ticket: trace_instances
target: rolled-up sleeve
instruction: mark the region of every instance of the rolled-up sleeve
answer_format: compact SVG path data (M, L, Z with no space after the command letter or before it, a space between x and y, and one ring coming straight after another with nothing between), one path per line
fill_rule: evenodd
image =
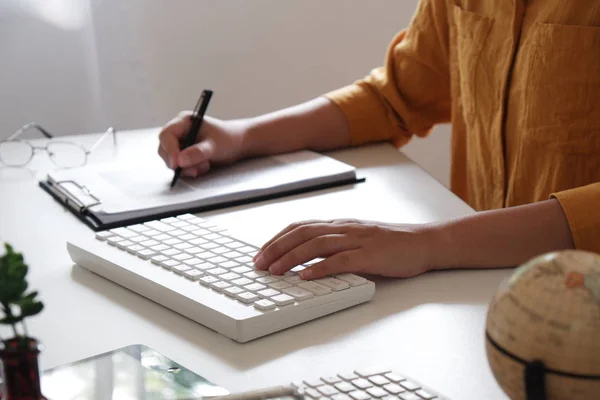
M344 113L350 128L351 145L360 145L368 142L381 141L392 141L395 145L400 146L408 142L412 135L426 136L435 124L449 121L451 114L450 74L449 59L449 34L446 2L433 0L421 0L410 25L407 29L399 33L390 44L384 66L373 70L367 77L348 86L326 94Z
M569 224L576 249L592 251L600 254L600 183L595 183L589 185L555 193L550 196L558 200L565 214Z

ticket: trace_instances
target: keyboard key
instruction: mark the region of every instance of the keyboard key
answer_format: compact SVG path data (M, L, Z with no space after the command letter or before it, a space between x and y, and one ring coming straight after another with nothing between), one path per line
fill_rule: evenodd
M291 296L297 300L304 300L309 299L313 297L312 293L308 291L298 287L291 287L281 290L287 295Z
M206 271L207 274L211 275L216 276L228 273L229 271L225 269L218 267Z
M181 264L171 268L172 271L180 275L183 275L184 272L187 271L191 269L190 267L182 264Z
M244 287L245 290L253 292L258 292L266 289L268 288L264 285L257 283L253 283L245 286Z
M240 301L248 304L254 302L260 298L255 294L250 292L243 292L238 294L237 293L236 298Z
M176 266L181 265L180 263L174 260L170 259L167 260L161 263L160 266L166 269L170 269Z
M189 249L195 246L192 245L192 244L185 242L174 245L173 247L180 250L184 250Z
M370 399L370 395L365 392L360 390L356 391L354 391L349 393L349 396L356 400L366 400Z
M252 272L245 273L244 276L250 279L256 279L267 275L269 274L263 271L250 271Z
M215 240L214 241L215 243L222 244L222 245L228 243L233 242L233 239L232 239L228 237L222 237Z
M211 284L210 285L211 288L219 292L231 286L231 284L227 282L222 281L218 281Z
M421 389L415 392L420 398L427 400L431 400L436 398L436 396L432 394L425 390Z
M401 393L405 391L406 390L398 385L399 384L393 383L389 383L382 387L391 394L396 394Z
M200 253L204 252L204 249L203 249L199 247L191 247L184 250L185 252L192 255L196 255Z
M230 286L223 291L224 294L230 297L236 297L237 294L244 292L244 289L241 288L236 286Z
M258 294L260 296L263 298L265 298L269 299L269 298L277 296L281 294L279 291L271 289L264 289L266 290L259 291Z
M339 393L334 395L330 398L333 400L352 400L352 398L351 397L347 395L342 393Z
M335 278L343 281L354 287L356 286L360 286L367 283L367 279L364 278L353 274L347 273L345 274L336 275Z
M224 268L226 268L230 269L239 266L239 264L237 262L233 261L227 261L225 262L220 265Z
M279 281L272 283L268 286L273 289L280 290L287 288L292 287L292 284L289 283L284 281Z
M148 237L140 235L141 236L136 236L132 238L128 239L131 240L133 242L140 244L143 242L148 241L149 239ZM156 244L159 244L159 242L156 242ZM145 246L148 247L150 246Z
M149 239L151 240L146 240L139 242L139 244L145 247L147 247L149 248L160 244L160 242L153 239Z
M161 222L169 224L180 221L177 218L173 217L167 217L169 218L164 218L160 220Z
M169 231L168 233L175 238L177 238L186 234L187 232L183 230L179 229L175 229L177 230Z
M290 296L286 294L281 294L276 296L270 297L270 300L274 302L279 306L283 306L285 305L292 304L295 302L294 297Z
M329 277L330 278L324 278L316 280L314 282L322 284L329 287L330 288L335 291L339 291L344 290L349 288L349 284L343 281L339 280L338 279Z
M414 391L421 388L420 386L413 382L408 380L405 380L401 382L398 384L407 390L412 391Z
M389 373L385 374L385 377L392 382L397 383L402 381L406 379L401 376L392 372Z
M355 373L360 376L364 378L367 378L376 375L383 375L390 372L390 369L386 367L382 366L371 366L373 367L369 367L355 370Z
M196 230L197 230L197 226L190 224L186 223L186 224L179 227L180 229L185 231L188 232L192 232Z
M104 241L108 238L112 236L114 236L114 234L108 231L104 231L100 232L97 232L95 235L96 239L101 240L99 241Z
M204 274L203 272L196 269L191 268L186 271L183 272L183 274L186 278L190 280L195 281L199 280Z
M251 254L257 252L257 250L255 247L249 246L245 246L240 248L236 251L242 252L240 253Z
M176 218L180 220L187 221L187 220L195 218L195 216L194 215L190 213L185 213L187 214L182 214L176 217Z
M197 258L192 258L184 261L183 263L190 266L195 266L201 263L203 263L203 261Z
M144 232L144 235L148 237L154 237L162 234L163 233L159 231L154 229L150 229L150 230ZM161 238L160 240L162 240Z
M323 381L329 384L341 383L341 379L339 377L335 376L328 376L330 377L326 377L322 378Z
M208 261L215 264L219 264L224 262L228 260L221 256L217 256L217 257L210 258L206 261Z
M203 229L199 229L196 227L197 228L190 233L193 233L195 235L204 237L212 232L208 231L210 230Z
M317 296L325 295L330 293L333 291L328 287L315 282L309 281L305 281L297 284L297 286L310 292Z
M316 388L319 392L326 396L331 396L340 392L333 387L334 386L327 385L323 385Z
M367 380L363 378L352 380L351 383L358 388L363 389L369 388L373 386L372 383Z
M157 252L161 252L165 250L170 249L170 247L164 244L161 244L151 247L151 249Z
M283 279L285 280L283 281L289 282L287 283L295 284L299 283L303 281L300 277L300 276L296 274Z
M142 233L147 231L151 229L141 224L137 224L137 225L128 226L129 229L139 233Z
M209 240L213 241L222 237L222 236L216 233L211 233L207 235L204 235L204 238Z
M167 232L176 229L160 221L151 221L149 222L144 223L144 226L148 227L154 230L161 232ZM149 235L147 230L144 235Z
M231 251L231 250L227 248L225 249L229 251L228 252L222 255L224 256L231 259L239 258L244 256L243 254L236 251Z
M117 235L121 237L126 238L128 239L139 235L138 233L134 231L127 228L121 227L123 228L117 228L109 230L112 234Z
M403 400L422 400L419 396L412 392L406 392L398 395L399 398Z
M390 382L388 379L381 375L373 375L375 376L371 376L368 378L369 380L370 381L376 385L381 386L383 386L390 383Z
M241 274L244 274L248 272L252 271L252 269L248 267L244 266L240 266L232 269L233 272Z
M162 264L160 263L169 259L169 258L163 255L157 255L151 258L151 262L154 264L158 265Z
M237 241L232 241L230 242L225 244L225 246L231 248L231 249L235 249L246 246L245 244Z
M167 234L158 232L159 233L158 235L150 236L152 239L162 242L162 241L167 240L171 238L172 237ZM147 233L145 233L148 237Z
M381 398L387 396L388 396L388 392L379 387L373 387L368 389L367 388L367 393L368 393L373 397L377 398Z
M132 254L136 254L137 256L137 253L145 249L143 246L134 243L134 244L131 245L127 247L127 251Z
M137 256L143 259L147 260L157 254L156 252L150 249L143 249L143 250L136 252Z
M170 225L180 229L186 226L193 226L188 223L184 221L175 221L177 222L170 223Z
M222 254L225 253L229 251L229 249L223 247L220 247L210 250L216 254L220 255L224 255Z
M215 268L216 266L213 264L201 261L203 262L200 263L195 265L194 268L204 271L207 271Z
M174 246L176 244L182 243L182 241L176 238L170 238L172 239L165 240L163 243L170 246Z
M345 382L341 382L337 383L334 385L338 390L342 392L347 393L351 392L355 390L355 387L351 384L347 382L343 381Z
M205 239L198 237L198 238L190 240L189 239L189 243L193 244L194 245L200 245L208 243L209 242ZM182 240L184 238L182 236L181 238ZM194 235L195 237L197 236L195 235ZM184 239L184 240L188 240L186 239Z
M337 375L342 379L346 381L351 381L359 378L359 376L353 373L343 373Z
M174 255L173 258L178 261L185 261L185 260L193 258L193 256L189 254L185 253L179 253L181 254Z
M318 379L306 380L304 380L304 383L308 386L312 388L316 388L323 385L324 382L320 379L316 378Z
M207 286L208 286L213 283L218 281L218 279L212 276L203 276L199 281L202 285Z
M235 261L245 264L245 263L249 263L253 261L251 256L245 256L237 258L236 257Z
M186 234L179 237L180 240L189 241L197 238L197 236L193 234L189 233Z
M268 284L276 282L280 280L281 279L274 276L263 276L265 277L257 278L256 280L257 282L268 285Z
M260 310L265 311L271 310L276 308L276 304L275 303L271 301L266 299L262 299L262 300L257 301L254 303L254 307Z
M245 286L253 283L254 282L247 278L245 278L244 277L233 281L232 282L232 283L238 286Z
M124 241L120 241L116 244L118 248L122 250L126 250L127 248L128 247L134 245L134 243L128 240L122 240Z
M232 281L241 278L241 275L232 272L228 272L220 276L220 279L227 281Z
M201 244L200 247L206 250L211 250L217 248L219 248L219 245L215 243L211 242L206 242L205 244Z
M207 260L216 256L214 253L207 251L204 252L196 254L196 257L201 258L199 259Z
M171 257L173 256L181 253L180 251L173 248L169 248L160 252L161 254L166 256Z
M305 394L306 394L314 399L319 399L323 396L315 389L311 388L307 388L306 390L305 388Z

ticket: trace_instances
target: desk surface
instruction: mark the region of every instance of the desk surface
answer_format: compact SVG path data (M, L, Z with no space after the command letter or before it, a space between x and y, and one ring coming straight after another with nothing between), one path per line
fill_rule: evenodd
M511 270L435 272L407 280L376 279L376 294L371 302L244 344L237 343L142 297L72 264L64 244L71 237L94 234L36 185L48 164L40 154L35 171L0 168L0 242L7 241L24 254L30 267L30 286L38 291L47 308L28 323L29 331L43 342L45 347L40 359L42 370L134 343L145 344L232 391L238 391L343 372L365 365L384 364L425 384L456 400L505 399L488 367L484 346L484 328L487 306L501 281L510 274ZM375 145L330 153L337 159L355 166L368 179L365 183L200 214L225 226L244 239L259 245L289 223L302 219L347 217L394 222L421 223L448 218L472 212L470 208L399 151L388 145ZM127 157L156 156L156 129L120 133L116 152L106 143L89 162L104 162ZM95 137L87 135L72 138L82 143L92 142Z

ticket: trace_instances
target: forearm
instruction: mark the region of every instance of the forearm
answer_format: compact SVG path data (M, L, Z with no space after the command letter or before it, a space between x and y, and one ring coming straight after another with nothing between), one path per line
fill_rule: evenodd
M489 268L514 266L519 265L533 257L546 252L574 248L569 226L558 200L549 200L523 206L477 213L433 226L432 230L435 244L432 264L434 269L442 269L458 267L485 267Z
M246 120L247 129L244 134L243 157L259 156L289 152L304 149L309 149L319 151L325 151L348 146L350 141L348 128L345 116L337 106L328 99L320 97L305 103L261 116Z

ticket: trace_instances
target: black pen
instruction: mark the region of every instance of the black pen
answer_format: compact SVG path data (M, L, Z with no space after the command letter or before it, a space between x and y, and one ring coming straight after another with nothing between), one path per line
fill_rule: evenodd
M181 150L191 146L195 143L197 135L203 122L204 115L208 107L213 91L211 90L204 90L201 95L198 101L191 117L192 124L191 125L187 135L181 145ZM173 188L182 171L182 167L177 167L173 178L170 187Z

